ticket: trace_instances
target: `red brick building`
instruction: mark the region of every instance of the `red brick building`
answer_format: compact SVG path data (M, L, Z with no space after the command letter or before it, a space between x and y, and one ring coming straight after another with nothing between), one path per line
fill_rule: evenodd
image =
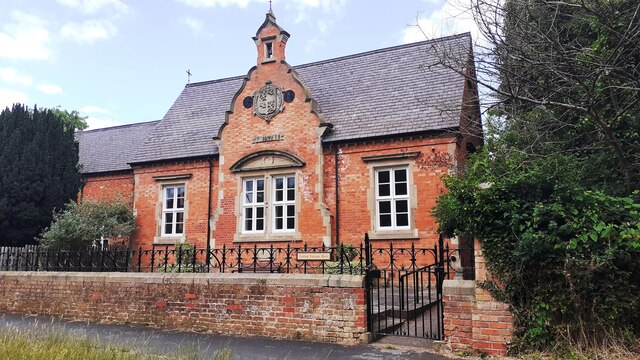
M257 63L246 75L188 84L162 120L82 132L78 136L85 183L81 195L82 199L121 198L130 201L137 216L138 228L132 239L132 246L169 245L186 241L200 247L230 245L241 243L280 245L306 243L311 246L345 243L359 244L367 232L374 241L414 241L427 247L437 240L436 225L431 211L442 188L441 176L451 170L482 142L476 86L472 80L474 75L470 34L465 34L388 48L293 67L285 61L285 51L290 35L278 25L272 13L268 13L253 39L257 50Z

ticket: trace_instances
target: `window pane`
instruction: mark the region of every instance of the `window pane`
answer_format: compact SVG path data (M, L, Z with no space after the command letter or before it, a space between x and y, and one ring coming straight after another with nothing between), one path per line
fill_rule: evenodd
M172 198L167 198L166 200L165 209L173 209L174 203L174 199Z
M167 187L166 190L166 197L167 199L175 197L174 196L174 188L172 187Z
M283 187L283 178L277 178L275 179L276 185L276 189L282 189Z
M177 208L182 208L180 209L184 208L184 198L178 198L177 201Z
M264 180L261 179L256 181L257 183L257 190L260 191L264 191Z
M256 210L256 218L264 218L264 207L257 207Z
M245 202L246 204L250 204L253 203L253 192L247 192L245 195Z
M383 201L379 202L379 212L382 214L390 214L391 212L391 202L389 201Z
M168 223L166 224L165 225L165 234L172 234L172 224Z
M390 196L390 185L388 184L382 184L384 185L379 185L379 196Z
M295 190L293 189L291 189L287 191L287 199L288 201L292 201L295 200Z
M295 206L293 205L288 205L287 208L287 216L291 217L295 216Z
M168 224L172 223L173 221L173 213L165 213L165 223Z
M398 182L403 182L407 180L407 170L405 169L394 170L395 181Z
M248 191L253 191L253 180L247 180L245 183L245 190Z
M399 213L407 213L408 211L408 201L406 200L398 200L400 201L396 201L396 212Z
M283 206L276 206L275 209L275 214L276 218L281 218L283 215Z
M253 225L252 219L253 217L253 209L251 208L246 208L245 211L245 229L246 231L250 231L254 229L252 227Z
M294 229L295 227L295 218L287 218L287 229Z
M275 201L283 201L283 190L276 190L275 195Z
M295 177L288 177L287 180L287 186L290 190L291 189L295 188Z
M264 191L260 191L256 193L256 202L261 203L265 202L264 201Z
M185 191L185 190L184 186L179 186L178 188L177 186L178 193L178 197L184 197Z
M176 225L176 234L182 234L183 232L183 224L179 223L177 224Z
M275 229L280 230L284 229L283 228L283 219L281 218L276 218L275 225Z
M262 219L257 219L256 222L256 230L259 231L264 230L264 220Z
M396 183L395 186L395 194L398 195L406 195L407 193L407 183Z
M383 227L390 227L391 225L391 215L389 214L385 215L380 215L380 226Z
M184 214L183 212L180 212L176 213L176 222L184 222Z
M379 171L378 174L378 183L389 183L390 181L390 172L388 171Z
M396 226L408 226L408 214L397 214L396 217Z

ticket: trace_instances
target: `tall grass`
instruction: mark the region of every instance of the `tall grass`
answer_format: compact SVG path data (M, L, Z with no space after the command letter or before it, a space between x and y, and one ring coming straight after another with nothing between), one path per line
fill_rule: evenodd
M44 334L38 334L16 329L17 330L0 330L0 360L156 360L165 359L188 360L203 360L195 349L184 349L168 354L155 354L139 349L119 347L90 340L85 337L73 337L52 332L48 332ZM222 349L208 359L215 360L232 360L232 352L228 349Z

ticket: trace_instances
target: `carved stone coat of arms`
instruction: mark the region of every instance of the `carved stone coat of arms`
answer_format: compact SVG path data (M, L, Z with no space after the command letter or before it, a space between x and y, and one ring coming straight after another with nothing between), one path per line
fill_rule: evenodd
M253 108L254 115L258 115L264 119L269 123L271 119L281 111L282 111L284 102L282 89L272 84L267 84L257 91L254 95Z

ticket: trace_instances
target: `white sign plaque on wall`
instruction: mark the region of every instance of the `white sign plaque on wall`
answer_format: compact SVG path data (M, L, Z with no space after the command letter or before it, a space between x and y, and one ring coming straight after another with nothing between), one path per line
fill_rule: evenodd
M331 257L331 253L329 252L298 252L297 255L297 260L300 261L330 261Z

